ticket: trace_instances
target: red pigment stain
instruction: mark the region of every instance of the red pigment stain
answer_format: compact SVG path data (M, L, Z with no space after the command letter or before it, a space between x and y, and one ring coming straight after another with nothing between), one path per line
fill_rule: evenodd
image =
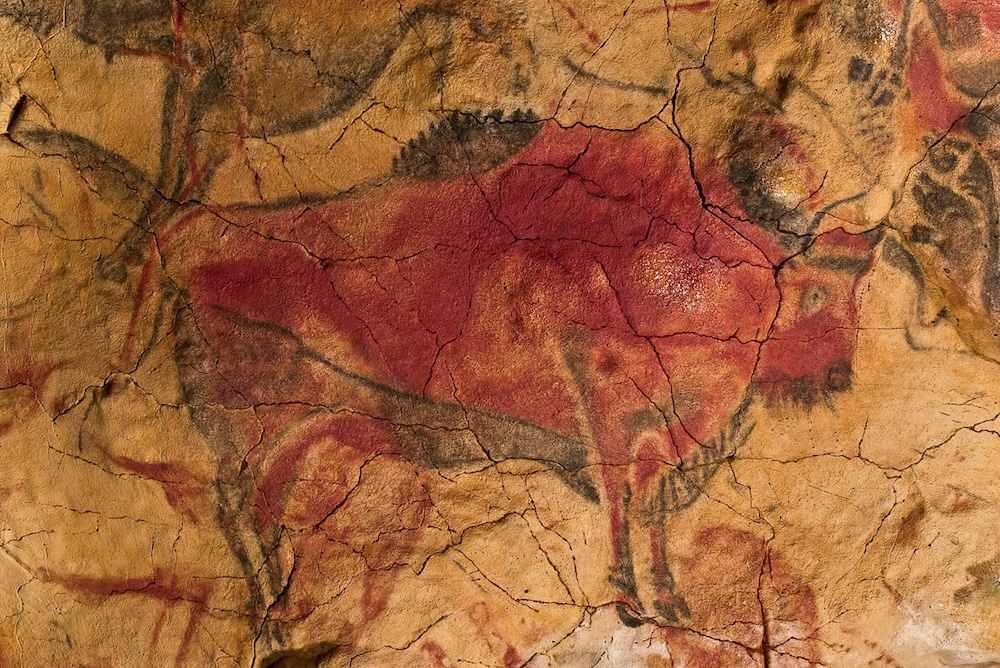
M186 520L195 522L199 519L197 511L193 506L194 500L191 495L198 490L200 486L198 478L188 469L182 466L167 462L143 462L127 457L108 454L109 459L124 470L134 473L144 478L154 480L161 484L168 504L182 515Z
M137 298L125 334L125 340L121 355L121 363L123 368L128 368L133 365L132 358L134 350L143 344L138 340L140 321L144 308L155 288L152 284L152 277L156 266L156 262L146 262L142 268L137 289ZM155 240L151 235L146 241L148 257L152 256L155 250Z
M431 641L424 641L420 647L422 653L429 662L436 668L445 668L450 665L447 655L441 646Z
M189 603L192 607L188 623L182 636L176 660L181 661L186 657L194 633L200 620L206 612L210 586L207 582L186 581L182 583L175 573L157 567L151 576L132 579L101 578L73 575L61 575L42 567L39 574L47 581L57 583L66 588L84 594L104 598L108 598L115 595L136 594L153 598L160 601L168 608L179 603ZM151 647L156 646L167 609L162 611L155 627L151 642Z
M995 33L1000 32L1000 17L995 0L941 0L939 4L952 22L965 16L970 16L974 17L991 32Z
M318 447L324 442L333 443L345 462L354 462L378 452L392 452L392 433L387 426L364 416L341 416L322 423L294 441L290 447L282 449L279 455L271 457L272 462L255 488L253 502L257 523L262 530L269 530L281 519L284 506L302 470L304 459L312 449ZM314 504L310 517L316 524L329 514L347 493L347 487L341 487L336 496L328 496ZM350 481L352 487L356 479L352 477Z
M640 16L644 16L675 12L697 12L709 9L714 5L714 0L700 0L700 1L684 3L665 3L659 6L643 10L637 13Z
M794 665L818 666L822 648L816 637L819 625L816 598L805 577L778 551L770 548L761 537L732 527L714 526L699 531L690 549L671 561L678 581L684 589L701 592L700 596L692 599L692 620L710 620L716 628L731 628L737 634L728 640L720 640L680 627L664 626L658 631L669 646L672 659L680 665L713 666L746 665L746 649L752 648L758 653L770 651L771 664L787 665L781 661L786 656L795 656ZM768 646L764 646L764 621L768 624ZM767 619L762 618L762 610L766 610ZM741 634L736 628L746 629ZM704 555L713 555L710 561Z
M938 51L926 31L920 31L913 36L913 47L908 69L908 75L914 112L919 120L926 128L941 131L948 131L954 122L968 111L967 106L957 101L947 85L951 78L941 65Z
M184 36L183 13L185 9L182 2L174 2L170 21L174 36L174 48L172 53L161 53L144 49L128 48L119 49L116 53L121 55L146 57L163 60L176 66L188 73L193 72L195 68L184 52L183 46Z
M484 602L478 602L467 611L481 637L493 654L498 656L502 651L504 668L514 668L523 664L519 654L499 633L488 608Z
M54 362L47 365L31 361L13 366L4 367L10 364L10 359L0 362L0 376L3 380L3 389L10 389L22 384L29 388L34 399L41 404L45 388L53 374L60 369L68 366L69 362L65 361ZM46 409L50 415L59 415L68 408L70 399L63 397L54 397Z
M568 3L563 0L555 0L565 12L566 12L570 19L574 21L579 29L584 32L590 42L595 45L599 43L599 37L597 33L586 25L578 16L573 8Z

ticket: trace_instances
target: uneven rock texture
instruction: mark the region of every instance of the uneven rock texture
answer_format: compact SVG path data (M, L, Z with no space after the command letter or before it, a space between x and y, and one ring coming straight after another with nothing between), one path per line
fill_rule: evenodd
M1000 543L996 540L1000 430L1000 9L989 0L335 0L291 2L228 0L0 0L0 622L0 666L620 666L740 666L1000 666Z

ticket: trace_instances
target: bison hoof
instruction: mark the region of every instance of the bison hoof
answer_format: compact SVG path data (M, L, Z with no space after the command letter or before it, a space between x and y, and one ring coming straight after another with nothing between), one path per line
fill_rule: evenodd
M617 567L612 570L608 577L608 581L620 591L631 601L638 601L638 593L634 577L629 569L621 567Z
M690 618L691 614L689 609L683 598L677 595L673 595L668 599L664 600L662 599L654 601L654 607L658 614L674 625L684 619Z
M624 603L618 603L616 607L617 613L619 618L624 625L630 628L637 628L645 623L643 619L637 615Z

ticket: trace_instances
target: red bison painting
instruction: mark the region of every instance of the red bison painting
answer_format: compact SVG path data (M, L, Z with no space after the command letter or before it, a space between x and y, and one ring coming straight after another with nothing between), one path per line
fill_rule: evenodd
M393 184L323 202L265 208L239 207L190 213L159 233L166 271L178 281L186 301L180 367L189 402L232 409L266 405L275 427L243 464L255 467L247 497L262 537L291 517L316 527L343 501L342 494L327 498L297 478L296 471L316 448L339 447L343 463L387 452L421 466L460 471L518 458L544 462L584 499L607 508L614 559L609 578L621 591L620 612L627 623L652 614L675 622L688 613L666 563L663 517L694 501L706 481L749 433L744 411L752 398L814 406L850 386L856 326L856 285L870 266L873 237L837 231L784 238L734 211L708 210L703 193L731 189L722 173L697 183L691 176L687 146L663 125L624 133L581 127L565 128L520 113L509 119L471 114L446 120L402 152ZM651 583L635 576L633 550L650 550L654 571ZM395 548L405 552L407 531L400 531ZM636 537L637 521L648 539ZM308 414L310 427L296 430Z
M1000 360L1000 13L983 0L871 0L851 3L511 3L485 14L481 2L325 3L295 13L252 3L150 5L135 15L103 11L109 0L0 6L25 72L3 94L11 159L2 386L17 409L2 418L8 454L23 453L1 486L12 499L7 541L25 585L4 626L22 653L73 652L121 621L148 625L136 651L187 665L223 659L264 666L350 657L377 666L419 652L430 666L491 657L498 666L656 639L676 664L817 663L885 630L850 635L886 610L893 634L950 579L932 587L892 560L896 520L924 517L923 469L946 458L898 456L884 405L844 399L858 375L859 310L876 258L885 262L868 315L883 328L862 359L920 365L916 351L969 352ZM886 485L815 534L815 514L851 509L815 503L814 493L852 501L860 467ZM829 429L812 420L810 450L828 454L801 467L788 451L807 420L851 404ZM886 457L838 456L850 427ZM843 493L797 483L806 475L836 477ZM853 606L880 574L888 597ZM844 548L839 560L810 560L833 541ZM117 640L79 661L107 664Z

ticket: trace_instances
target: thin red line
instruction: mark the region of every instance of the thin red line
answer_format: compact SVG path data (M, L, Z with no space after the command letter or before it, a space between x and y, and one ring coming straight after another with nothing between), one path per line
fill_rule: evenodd
M556 0L556 1L568 15L570 19L576 23L579 29L585 32L590 42L596 45L600 40L598 34L594 30L590 28L581 20L573 9L563 0Z
M680 11L685 12L694 12L708 9L713 5L713 0L700 0L696 2L677 4L665 4L654 8L643 10L637 14L641 16L653 15L668 12L676 12Z

